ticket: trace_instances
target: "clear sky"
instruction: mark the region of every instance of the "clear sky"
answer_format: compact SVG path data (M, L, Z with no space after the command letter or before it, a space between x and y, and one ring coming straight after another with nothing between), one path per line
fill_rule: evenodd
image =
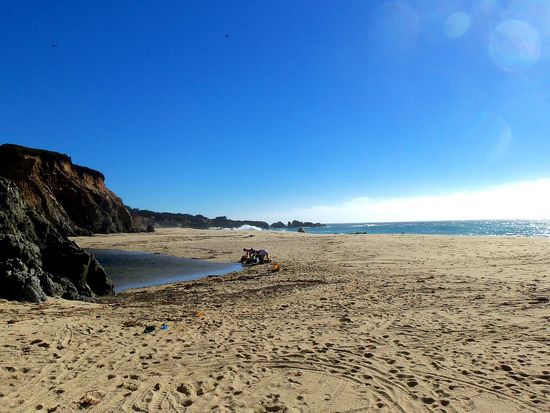
M35 1L3 0L0 4L0 141L54 150L69 154L76 163L98 169L106 175L108 184L128 205L156 210L270 220L309 219L330 222L424 219L550 217L550 0L415 0L393 1L314 0L240 1Z

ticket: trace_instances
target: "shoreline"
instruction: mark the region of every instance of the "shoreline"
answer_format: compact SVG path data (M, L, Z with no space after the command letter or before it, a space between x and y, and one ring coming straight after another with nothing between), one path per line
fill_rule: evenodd
M153 252L218 261L237 260L243 247L265 247L278 258L282 271L273 274L265 264L246 268L243 272L123 292L94 304L52 299L41 305L0 301L0 338L5 350L0 359L0 410L44 412L57 406L56 413L74 411L87 402L91 411L202 412L206 411L267 412L373 411L378 412L488 412L541 412L550 409L548 386L550 379L549 326L550 267L549 240L544 238L401 235L326 235L320 237L288 232L163 229L151 234L114 234L74 239L82 246ZM154 333L142 333L149 324L157 327ZM158 330L165 321L170 329Z

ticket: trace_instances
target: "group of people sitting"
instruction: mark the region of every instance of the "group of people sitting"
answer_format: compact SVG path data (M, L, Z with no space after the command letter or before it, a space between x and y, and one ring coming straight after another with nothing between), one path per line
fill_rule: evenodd
M269 252L265 249L256 250L253 248L243 248L244 255L241 258L241 262L246 265L247 264L259 264L268 263L271 261L269 257Z

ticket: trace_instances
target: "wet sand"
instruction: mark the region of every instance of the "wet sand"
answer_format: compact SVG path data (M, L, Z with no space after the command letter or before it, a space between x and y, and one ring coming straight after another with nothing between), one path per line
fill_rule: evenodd
M124 234L75 239L82 247L154 252L221 262L238 260L243 246L265 247L279 258L282 271L273 273L270 265L257 266L225 276L125 292L96 304L50 299L43 306L0 301L0 412L73 412L210 412L549 412L550 366L550 240L533 238L343 235L165 229L153 234ZM143 334L146 325L157 326L155 333ZM165 321L170 329L163 331L158 328Z

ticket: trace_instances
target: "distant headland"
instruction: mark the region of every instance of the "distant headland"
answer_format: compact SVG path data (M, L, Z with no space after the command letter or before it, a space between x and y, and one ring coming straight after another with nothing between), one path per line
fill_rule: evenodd
M234 220L230 219L225 216L220 216L212 219L201 215L193 215L182 213L158 212L127 207L136 225L140 228L146 228L151 226L158 227L177 227L201 229L216 228L238 228L244 225L254 226L263 229L281 229L305 227L321 227L325 224L318 223L297 221L298 220L289 221L287 225L282 222L276 222L271 225L264 221L248 220Z

